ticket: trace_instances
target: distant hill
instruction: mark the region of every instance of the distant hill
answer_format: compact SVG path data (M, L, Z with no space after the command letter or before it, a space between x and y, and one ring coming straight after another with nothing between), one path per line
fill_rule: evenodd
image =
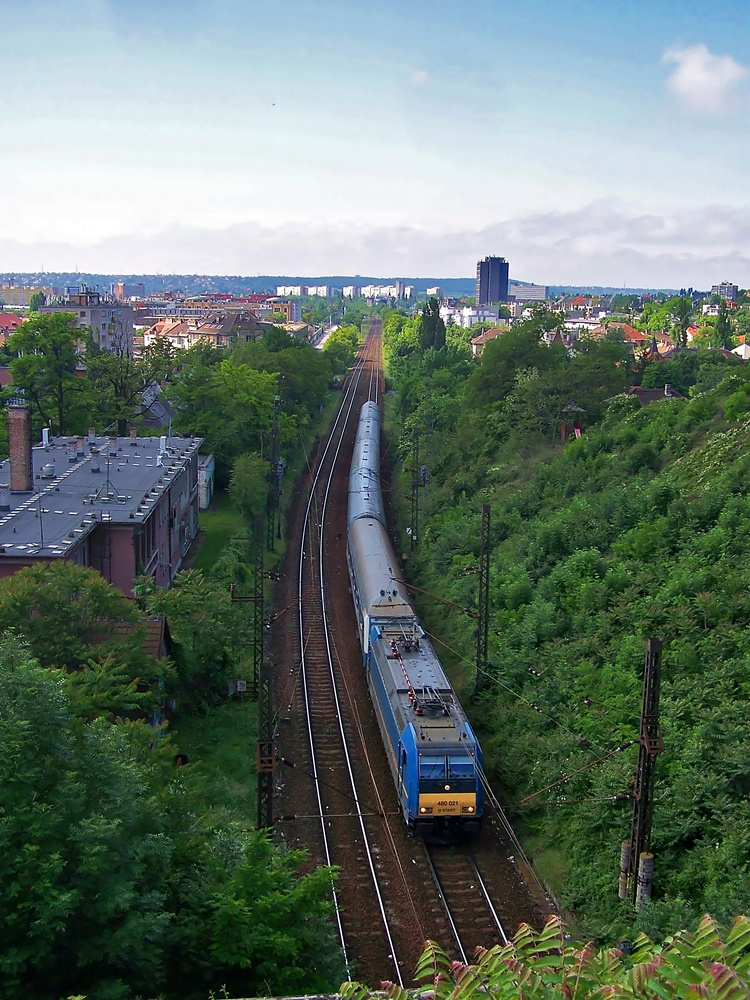
M0 284L51 286L61 289L68 285L83 283L107 293L115 282L143 283L147 295L167 291L197 294L210 291L227 294L275 293L277 285L316 285L325 284L338 288L348 285L391 284L400 279L423 293L428 287L439 286L444 294L457 297L474 295L475 289L475 278L418 277L359 275L260 275L256 276L224 275L105 274L62 272L42 272L22 273L0 272ZM619 288L611 286L571 285L549 285L550 296L574 293L604 295L619 293L636 294L663 292L677 294L677 289L639 288ZM532 283L512 278L513 283L524 286Z
M177 291L192 294L209 291L234 294L251 293L275 293L277 285L316 285L325 284L340 288L346 285L391 284L399 279L423 292L429 287L439 286L445 294L458 296L474 294L475 283L472 278L390 277L363 275L323 275L319 276L275 275L242 276L238 275L114 274L59 272L7 273L0 273L0 284L51 286L60 288L82 282L105 293L115 282L143 283L147 295L165 291Z

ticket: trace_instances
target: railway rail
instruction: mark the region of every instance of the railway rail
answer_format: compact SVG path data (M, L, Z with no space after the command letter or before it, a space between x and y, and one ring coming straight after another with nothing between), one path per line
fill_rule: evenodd
M277 836L296 846L304 843L312 849L311 861L339 867L338 883L332 890L336 923L348 974L377 985L384 977L405 986L426 938L437 940L451 956L469 961L474 947L504 940L506 926L512 934L522 919L541 926L545 917L519 882L507 845L499 846L490 829L484 830L476 847L475 868L460 849L430 848L430 860L421 842L407 836L366 686L349 591L345 554L347 477L357 413L367 399L377 400L382 389L377 325L347 380L333 426L308 471L305 494L298 497L290 515L290 532L298 556L295 567L288 564L277 596L294 620L293 628L275 628L276 698L281 710L276 731L280 754L292 766L277 777L276 800L288 814L277 824Z

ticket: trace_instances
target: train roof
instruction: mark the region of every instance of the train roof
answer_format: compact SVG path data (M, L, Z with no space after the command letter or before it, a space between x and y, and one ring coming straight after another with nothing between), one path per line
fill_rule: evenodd
M415 618L415 613L407 597L406 586L399 580L400 572L387 531L378 520L362 517L351 523L349 530L349 546L354 562L360 601L366 614L375 617L392 617Z
M467 720L429 640L422 634L418 645L397 643L395 651L391 641L396 634L391 622L373 627L371 638L372 649L392 705L398 716L401 729L410 724L414 726L419 747L446 748L463 744L473 747L473 737L467 726Z

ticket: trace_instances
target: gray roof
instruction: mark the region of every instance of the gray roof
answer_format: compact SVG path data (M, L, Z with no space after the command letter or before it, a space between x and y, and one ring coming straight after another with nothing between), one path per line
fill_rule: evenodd
M10 511L0 512L0 557L62 557L101 521L131 525L145 519L162 494L182 471L203 441L199 438L166 438L166 452L160 454L160 437L141 437L133 444L129 438L97 437L90 442L86 438L70 451L68 438L51 438L49 448L39 445L32 450L34 492L10 494ZM10 467L7 458L0 466L0 484L10 483ZM98 461L92 461L92 446L99 451Z

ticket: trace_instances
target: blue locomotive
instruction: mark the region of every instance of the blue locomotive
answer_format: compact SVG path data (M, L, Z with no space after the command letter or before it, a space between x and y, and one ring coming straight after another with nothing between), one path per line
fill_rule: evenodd
M479 831L483 809L481 750L459 702L401 584L396 557L387 532L380 483L380 411L377 404L369 401L361 409L349 478L347 559L368 685L396 787L399 803L411 834L445 843Z

